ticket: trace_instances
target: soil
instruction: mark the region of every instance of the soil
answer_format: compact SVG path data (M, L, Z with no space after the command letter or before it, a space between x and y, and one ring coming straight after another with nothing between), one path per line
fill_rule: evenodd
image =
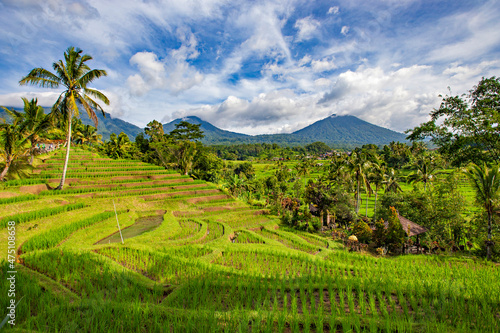
M20 192L26 193L37 194L38 194L43 191L49 190L49 186L48 188L47 184L37 184L35 185L30 185L22 186L19 188Z
M0 193L0 198L8 198L16 196L20 196L19 195L18 193L2 191Z
M194 203L210 201L216 200L227 199L231 198L230 196L226 195L216 195L214 196L210 196L191 198L187 199L187 202L190 203Z
M221 192L217 189L214 189L210 190L204 190L186 191L178 192L162 193L151 195L143 196L142 198L146 200L155 200L180 195L186 196L191 195L203 194L212 193L216 193Z

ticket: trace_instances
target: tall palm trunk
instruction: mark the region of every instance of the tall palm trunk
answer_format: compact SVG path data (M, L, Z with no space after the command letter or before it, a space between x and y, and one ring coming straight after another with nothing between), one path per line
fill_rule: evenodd
M368 191L368 190L367 188L366 197L366 205L365 212L365 216L367 219L368 209L368 202L369 196L371 196Z
M376 222L377 206L377 201L378 191L378 187L376 187L375 197L374 208L374 214L373 221Z
M490 261L491 261L491 251L492 227L492 212L488 211L488 229L487 240L488 238L487 245L487 260Z
M356 197L356 214L360 213L359 212L360 206L360 181L358 178L357 182ZM359 176L358 177L359 179Z
M69 114L68 123L69 123L68 127L68 131L67 138L65 162L64 164L63 171L60 183L58 187L55 189L62 190L65 182L67 170L69 159L70 149L72 126L72 120L71 122L72 116L72 112L70 109Z
M5 166L4 170L1 172L0 177L0 181L3 181L8 172L9 169L13 159L7 158L5 162L6 163Z

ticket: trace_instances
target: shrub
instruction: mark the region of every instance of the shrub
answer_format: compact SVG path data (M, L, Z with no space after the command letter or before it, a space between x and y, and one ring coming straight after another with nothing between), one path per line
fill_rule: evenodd
M356 235L359 241L366 244L369 243L372 238L372 231L368 224L363 221L358 221L353 227L353 234Z
M394 207L390 207L390 214L388 222L386 241L387 243L393 251L401 249L405 239L405 233L400 223L397 211Z
M372 239L376 244L378 247L383 246L386 242L387 230L386 230L384 221L382 218L375 222L375 229L372 234Z

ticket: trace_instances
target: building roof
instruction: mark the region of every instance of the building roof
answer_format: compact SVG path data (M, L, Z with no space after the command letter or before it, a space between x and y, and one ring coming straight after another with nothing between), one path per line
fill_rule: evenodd
M398 214L398 217L403 229L410 237L413 236L417 235L422 234L428 231L425 227L419 225L405 218Z

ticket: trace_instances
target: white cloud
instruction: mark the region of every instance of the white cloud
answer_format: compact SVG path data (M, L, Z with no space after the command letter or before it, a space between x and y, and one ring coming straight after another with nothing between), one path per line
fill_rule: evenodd
M334 14L334 15L339 13L339 7L337 6L332 6L334 7L330 7L327 13L330 14Z
M233 96L229 96L226 100L219 104L213 105L206 105L199 108L187 110L181 110L173 114L171 118L164 119L165 121L186 116L193 115L197 116L221 128L247 134L276 133L289 133L304 127L310 123L312 117L316 120L320 117L328 115L328 110L324 110L323 106L317 106L316 101L319 96L301 95L297 95L293 91L284 89L261 94L249 101Z
M493 73L499 70L500 61L484 62L475 67L460 66L453 64L441 73L435 72L432 66L418 65L396 69L384 69L380 67L369 68L362 66L355 71L347 71L339 75L331 91L323 96L319 103L332 107L332 113L353 115L372 123L399 131L403 131L413 127L429 119L429 112L439 106L440 101L439 94L448 94L447 86L451 87L454 94L460 94L467 91L480 80L481 73Z
M314 37L317 32L317 30L320 26L320 22L316 20L310 16L297 20L294 26L294 27L298 29L296 40L298 42L306 40L308 40Z
M311 61L311 67L314 72L322 72L331 70L337 68L337 65L335 64L334 59L328 60L330 59L322 59L320 60L315 60Z
M23 102L21 98L24 97L30 100L33 98L38 98L38 105L46 107L51 107L56 101L60 94L60 92L50 91L51 92L21 92L11 93L0 95L0 105L8 107L14 107L18 108L24 106Z
M345 37L347 35L349 31L349 27L347 26L343 26L341 29L341 35L342 33Z
M180 93L189 89L203 81L204 76L190 65L187 60L196 58L199 54L196 48L197 44L195 37L192 33L180 33L180 39L183 43L180 48L172 50L166 59L160 60L156 54L152 52L139 52L130 58L130 64L138 67L139 73L129 76L127 82L131 94L141 96L154 89L168 90L174 95Z

